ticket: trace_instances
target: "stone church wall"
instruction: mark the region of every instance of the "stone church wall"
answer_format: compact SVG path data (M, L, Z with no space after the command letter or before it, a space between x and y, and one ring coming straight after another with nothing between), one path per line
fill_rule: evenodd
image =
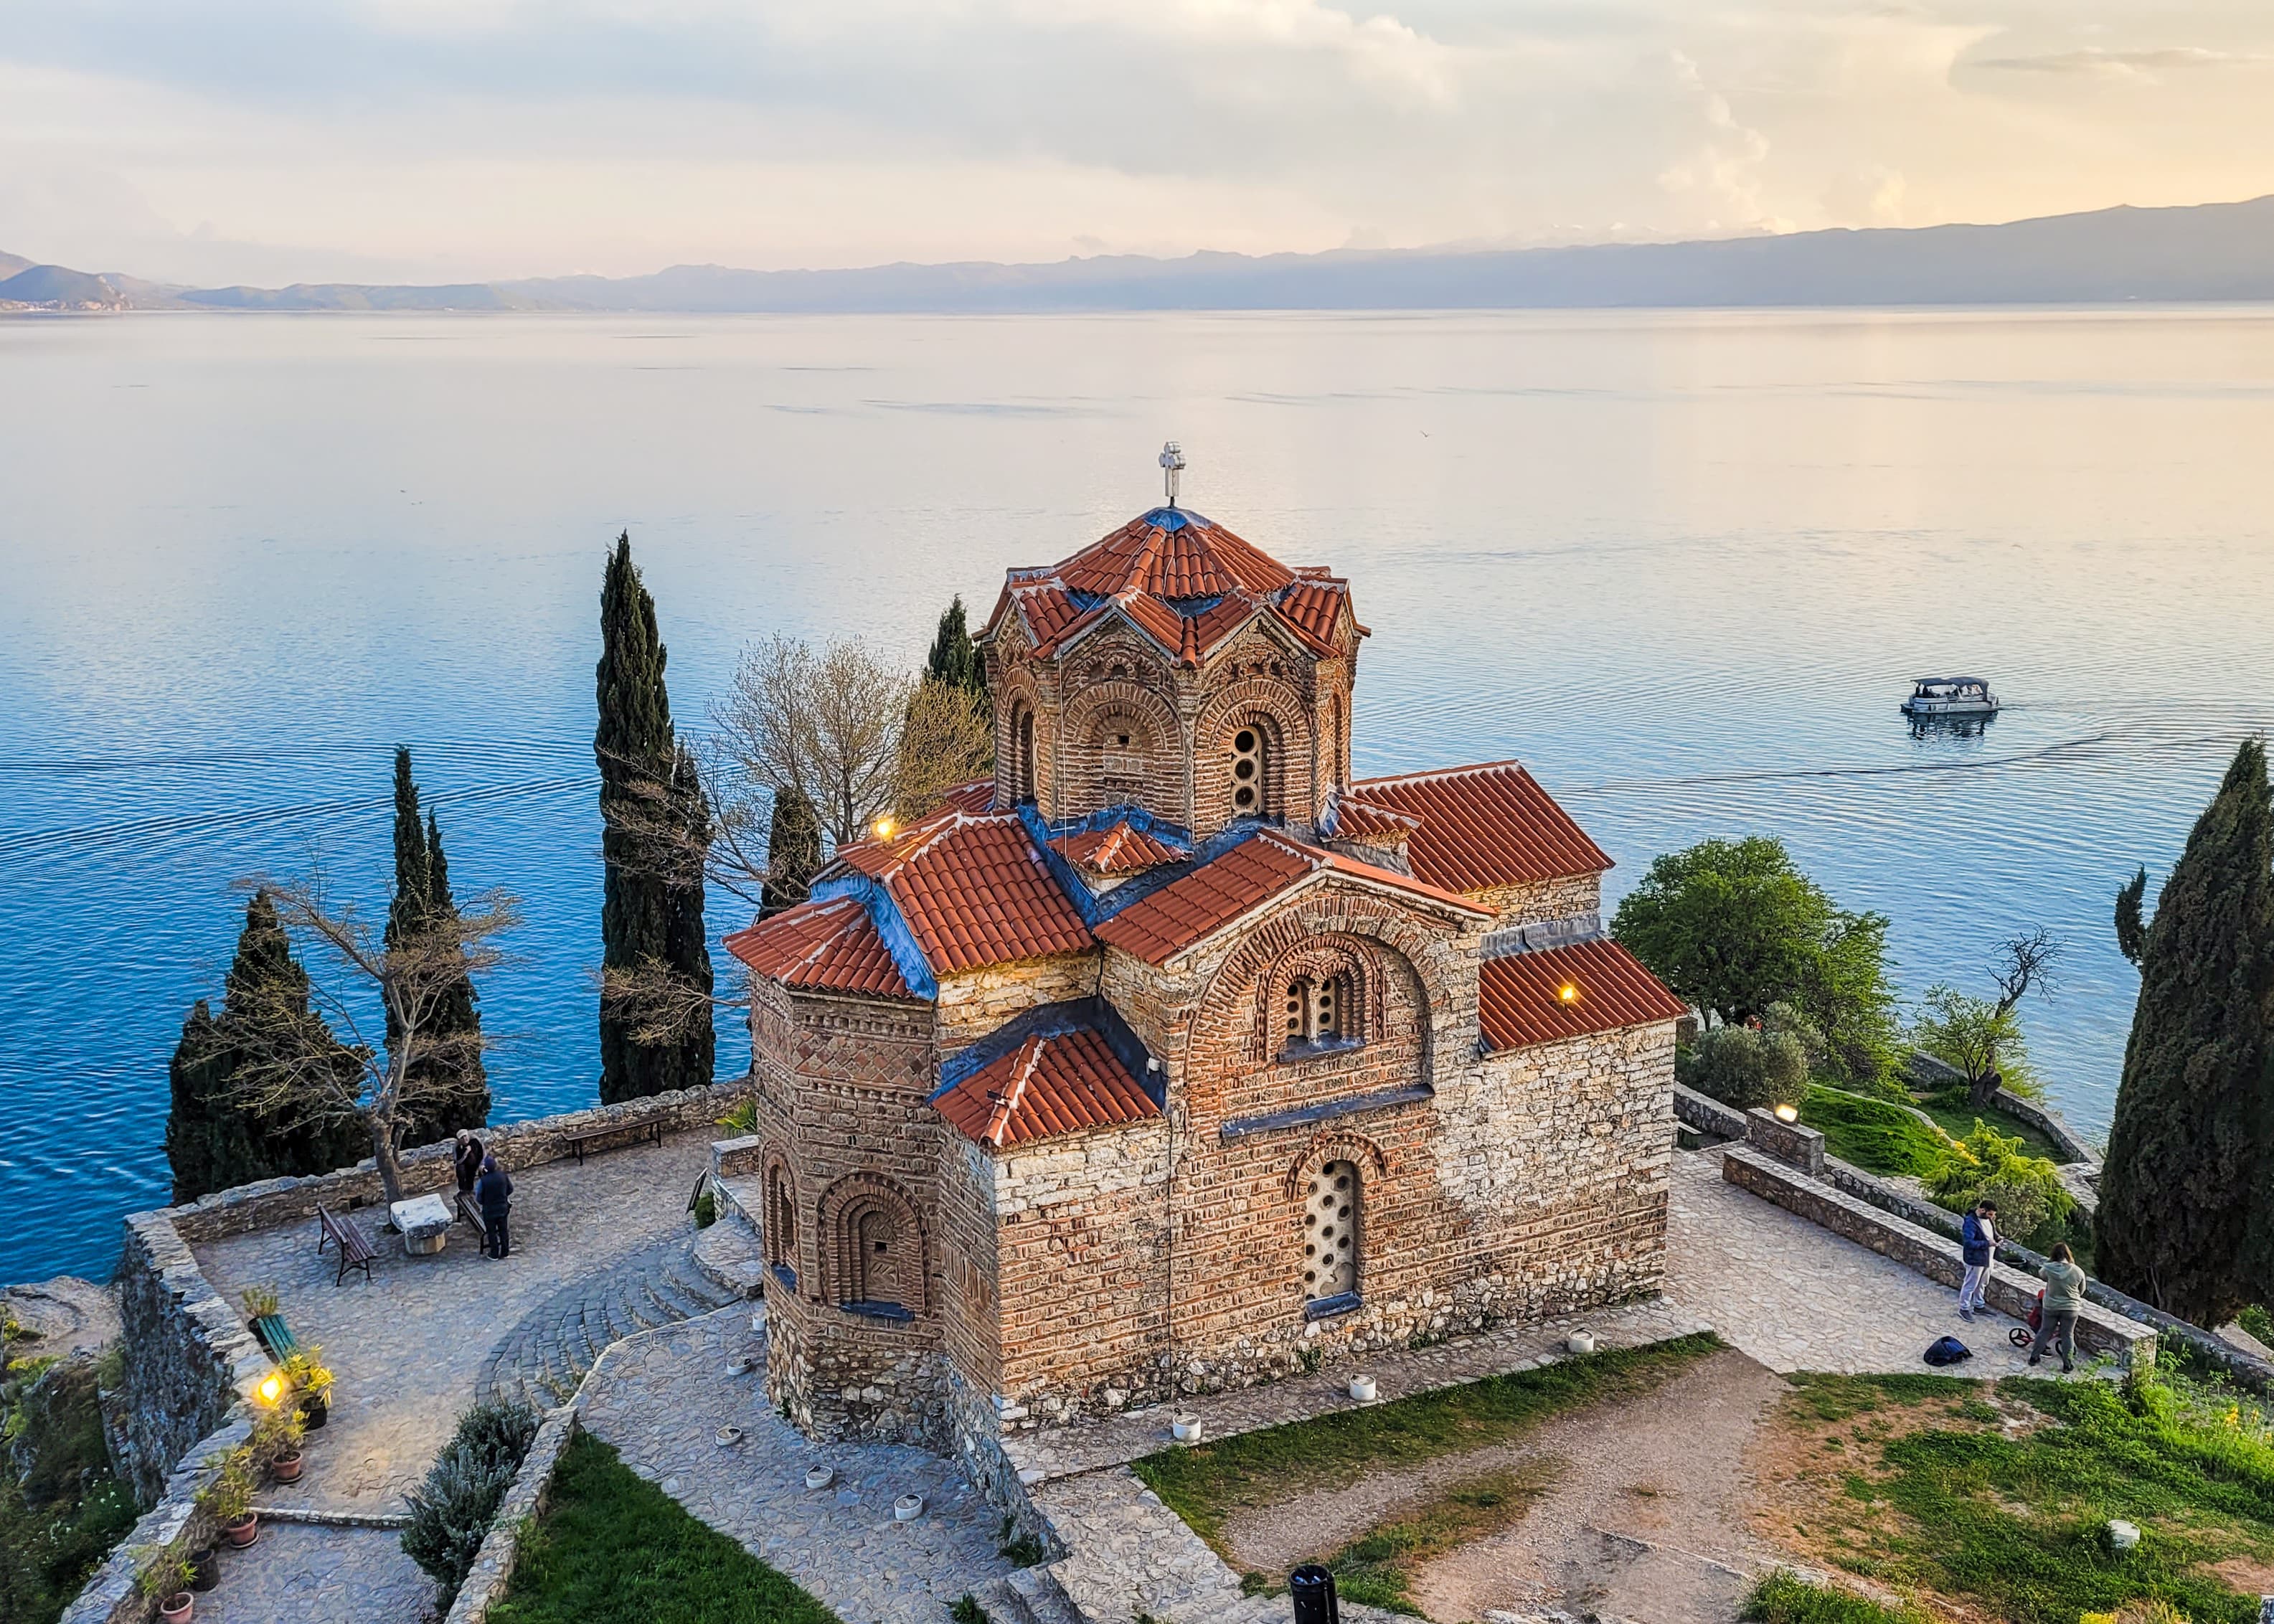
M1600 912L1600 875L1585 874L1520 884L1493 888L1469 894L1479 905L1493 911L1498 917L1496 923L1503 927L1578 917Z

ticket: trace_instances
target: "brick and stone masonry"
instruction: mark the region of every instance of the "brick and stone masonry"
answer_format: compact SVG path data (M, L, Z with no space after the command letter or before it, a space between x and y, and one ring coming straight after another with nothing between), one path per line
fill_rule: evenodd
M1321 570L1292 571L1198 515L1158 508L1056 567L1014 570L982 636L998 723L997 779L953 794L946 808L840 852L807 902L728 940L753 969L754 1135L723 1149L768 1259L769 1395L812 1434L959 1447L990 1481L1004 1472L1003 1432L1072 1422L1653 1292L1663 1278L1676 1001L1599 935L1602 853L1515 763L1352 784L1349 707L1361 638L1346 583ZM1078 870L1052 846L1126 823L1111 872ZM1489 959L1539 954L1482 997Z

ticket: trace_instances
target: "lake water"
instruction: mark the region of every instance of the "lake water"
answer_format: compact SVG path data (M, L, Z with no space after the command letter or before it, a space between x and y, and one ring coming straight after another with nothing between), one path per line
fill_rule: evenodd
M1361 773L1520 756L1616 858L1612 901L1659 852L1713 833L1778 832L1846 905L1885 911L1906 991L1946 977L1977 989L2001 933L2044 923L2070 944L2058 996L2025 1011L2054 1101L2086 1128L2106 1125L2136 986L2107 928L2112 893L2136 864L2167 868L2240 736L2273 720L2274 312L2129 309L2102 312L1663 312L986 319L144 317L0 321L0 1281L108 1269L123 1213L166 1200L167 1061L189 1002L218 993L242 915L234 877L322 861L341 891L384 906L391 748L407 742L439 810L460 892L502 884L525 899L518 961L482 988L501 1117L591 1102L599 879L591 739L597 597L605 546L628 526L666 630L677 715L697 724L749 640L856 629L915 661L951 592L985 612L1005 566L1058 559L1156 501L1162 440L1186 447L1186 500L1291 564L1327 563L1350 577L1363 620L1354 763ZM1895 708L1912 675L1946 669L1988 674L2009 706L1982 738L1912 738ZM713 934L747 920L714 894ZM720 1068L740 1071L748 1046L729 1034Z

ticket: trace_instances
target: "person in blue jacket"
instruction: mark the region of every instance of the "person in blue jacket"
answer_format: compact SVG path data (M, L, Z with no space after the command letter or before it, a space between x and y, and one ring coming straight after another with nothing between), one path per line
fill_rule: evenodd
M501 1259L509 1254L508 1225L513 1184L494 1154L485 1154L473 1189L474 1197L481 1211L485 1225L484 1254Z
M1958 1312L1962 1319L1972 1321L1976 1310L1984 1306L1987 1277L1997 1242L1996 1228L1997 1207L1993 1201L1983 1200L1962 1220L1962 1245L1965 1273L1958 1294Z

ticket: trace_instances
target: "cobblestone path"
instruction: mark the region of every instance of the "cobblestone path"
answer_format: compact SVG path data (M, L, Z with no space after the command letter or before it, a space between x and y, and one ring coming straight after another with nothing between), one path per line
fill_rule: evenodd
M766 1406L761 1373L728 1374L729 1360L747 1355L764 1360L764 1339L747 1304L719 1312L624 1342L607 1353L589 1386L582 1419L589 1432L615 1447L625 1462L702 1519L794 1580L849 1624L943 1624L949 1608L966 1590L981 1593L1012 1568L998 1549L999 1518L955 1462L904 1446L812 1443ZM894 1520L894 1500L910 1492L923 1497L922 1514L906 1522ZM824 1490L807 1490L802 1475L816 1464L832 1468L836 1480ZM722 1448L715 1433L727 1425L744 1430L741 1442Z
M632 1335L716 1311L739 1299L704 1274L692 1260L693 1237L675 1236L599 1274L561 1289L522 1320L485 1359L475 1384L475 1399L519 1398L540 1411L568 1402L588 1371L609 1345Z
M396 1530L262 1523L257 1542L246 1551L222 1551L221 1581L215 1589L196 1598L195 1616L200 1624L414 1624L433 1618L434 1584L401 1550Z
M2013 1348L2007 1335L2017 1322L1984 1310L1970 1325L1957 1317L1954 1290L1724 1181L1719 1150L1675 1153L1672 1170L1666 1300L1710 1322L1723 1339L1774 1372L1928 1372L1921 1353L1938 1336L1954 1334L1977 1357L1946 1373L1984 1378L2059 1372L2055 1364L2028 1372L2027 1350Z
M673 1241L683 1245L696 1232L685 1208L691 1186L708 1163L710 1134L698 1132L592 1154L582 1167L569 1160L514 1172L513 1254L502 1261L482 1256L475 1231L462 1222L449 1231L444 1252L432 1257L406 1257L397 1238L382 1231L384 1212L368 1207L353 1214L380 1253L368 1284L356 1274L336 1286L334 1259L317 1255L312 1219L194 1246L202 1270L222 1300L234 1305L244 1286L274 1285L287 1324L302 1342L320 1344L337 1379L328 1426L308 1436L308 1468L298 1484L264 1490L263 1503L351 1515L398 1513L470 1402L493 1350L575 1282L589 1282Z

